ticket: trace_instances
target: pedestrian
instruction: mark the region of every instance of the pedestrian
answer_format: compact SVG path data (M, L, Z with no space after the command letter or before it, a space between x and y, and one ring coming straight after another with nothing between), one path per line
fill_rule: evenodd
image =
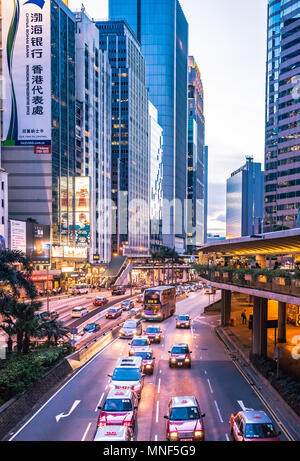
M247 323L247 318L245 310L244 310L241 315L242 319L242 323L243 325Z

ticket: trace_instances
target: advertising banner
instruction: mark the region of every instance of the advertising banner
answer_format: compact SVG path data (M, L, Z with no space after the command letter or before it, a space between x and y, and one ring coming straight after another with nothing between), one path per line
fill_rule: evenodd
M51 0L5 0L2 4L3 73L4 95L3 130L3 145L48 146L43 149L35 148L35 153L46 154L51 152L51 36L50 25L51 21L50 8Z
M64 249L64 258L87 259L87 248L83 247L69 247L65 246Z
M76 243L79 246L88 247L90 243L90 181L89 177L75 177L75 221Z
M43 264L47 265L50 264L50 226L41 225L33 223L26 223L26 229L27 251L27 255L33 263L38 264Z
M10 249L13 250L20 251L24 253L26 253L26 222L11 220L10 223Z

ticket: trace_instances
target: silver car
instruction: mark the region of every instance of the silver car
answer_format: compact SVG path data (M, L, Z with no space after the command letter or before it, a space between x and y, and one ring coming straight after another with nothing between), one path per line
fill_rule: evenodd
M142 325L140 320L134 319L130 319L126 321L125 322L119 332L119 337L122 338L126 339L130 339L136 336L138 336L142 334Z

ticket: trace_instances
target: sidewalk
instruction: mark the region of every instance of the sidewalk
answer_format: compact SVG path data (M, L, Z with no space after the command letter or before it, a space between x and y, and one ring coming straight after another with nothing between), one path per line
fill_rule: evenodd
M248 323L250 315L253 315L253 305L249 301L248 295L236 294L232 298L232 305L231 318L236 319L236 326L229 327L230 332L237 337L241 344L242 350L249 356L252 346L252 330L249 330ZM300 380L300 360L294 360L292 357L292 351L295 346L293 342L293 338L300 335L300 328L292 325L287 324L287 342L284 344L277 344L282 348L283 354L281 361L281 367L287 374L292 375L297 379ZM275 334L275 329L268 329L268 357L274 360ZM278 314L277 303L270 301L268 308L268 320L277 320ZM241 315L242 311L246 311L247 323L243 325Z
M250 361L247 349L232 332L230 327L216 327L215 332L218 337L224 344L234 363L254 390L265 404L281 428L282 432L287 436L289 440L296 441L300 441L300 418L278 393L270 383L269 381L262 376Z

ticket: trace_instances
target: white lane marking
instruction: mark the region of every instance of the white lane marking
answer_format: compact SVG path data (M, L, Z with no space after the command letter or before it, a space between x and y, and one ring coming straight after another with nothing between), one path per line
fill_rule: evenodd
M205 375L207 375L207 371L205 369Z
M104 392L101 396L101 397L95 409L95 412L99 411L98 410L98 408L100 405L104 396Z
M214 401L217 412L221 423L224 423L223 419L221 415L221 413L216 400Z
M210 390L210 391L213 395L213 391L210 380L208 378L207 380Z
M226 432L225 436L227 441L231 441L230 440L229 436Z
M8 441L12 441L29 423L47 406L61 391L63 389L79 374L97 358L108 348L115 342L119 339L117 338L109 344L93 358L68 380L53 396L49 398L41 408L23 425Z
M162 370L160 370L160 374L162 374Z
M247 409L244 404L243 401L239 400L238 399L238 403L244 412L245 411L247 410Z
M83 436L81 440L81 441L85 441L85 439L88 433L91 426L91 423L89 423Z
M160 393L161 381L160 377L159 379L158 386L158 393Z
M75 400L71 408L67 414L62 413L56 416L56 422L57 422L61 421L59 420L63 418L69 417L72 413L77 407L81 401L79 400Z
M109 389L108 388L108 385L106 385L105 390Z
M156 423L158 423L159 417L159 401L157 402L156 415Z
M158 436L156 434L155 436L155 441L159 440L158 439Z

